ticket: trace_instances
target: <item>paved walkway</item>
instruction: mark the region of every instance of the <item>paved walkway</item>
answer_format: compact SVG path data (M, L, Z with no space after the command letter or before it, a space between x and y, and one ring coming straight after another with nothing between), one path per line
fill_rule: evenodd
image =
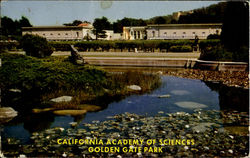
M167 52L162 53L158 52L153 53L149 52L137 52L139 53L131 52L79 52L79 54L87 58L109 58L114 57L114 58L118 57L127 58L153 58L153 59L157 58L172 59L176 58L189 59L198 59L200 55L200 53L193 53L171 52ZM57 51L53 53L52 56L68 56L70 55L70 51ZM11 51L8 53L12 53L25 54L25 52L23 51Z
M181 53L177 52L173 53L170 52L166 53L162 53L156 52L158 53L141 52L137 53L133 52L79 52L79 54L85 57L106 57L118 57L135 58L178 58L191 59L195 59L199 58L200 54L201 53ZM57 51L59 52L55 52L51 55L55 56L59 56L63 55L67 56L70 55L70 52L68 51L61 52Z

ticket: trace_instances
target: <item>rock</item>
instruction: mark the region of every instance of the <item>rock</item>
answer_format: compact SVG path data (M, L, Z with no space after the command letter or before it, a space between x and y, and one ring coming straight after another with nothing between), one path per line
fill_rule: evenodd
M158 96L158 98L170 98L170 96L171 95L168 94L164 95Z
M175 95L187 95L191 93L185 90L174 90L169 93L171 93Z
M201 123L196 126L192 127L192 129L194 132L199 131L200 132L204 132L209 129L213 124L214 126L214 123Z
M57 110L54 108L48 108L40 109L34 108L36 109L32 109L32 113L40 113L52 111Z
M76 122L72 122L68 124L72 125L70 126L72 127L76 127L78 123Z
M176 102L175 104L180 107L183 108L194 109L198 109L205 108L208 106L206 105L195 102L185 101L183 102Z
M86 110L88 112L94 112L98 111L102 109L102 107L100 106L95 105L83 104L84 105L79 105L79 109L82 110Z
M21 93L21 90L19 89L9 89L10 92Z
M84 63L84 61L82 60L76 60L76 63L79 65L83 65Z
M223 129L231 134L245 136L248 134L249 134L249 128L246 126L225 126Z
M56 110L52 112L57 115L69 115L73 116L82 115L86 113L88 111L84 110Z
M50 101L58 103L61 102L67 102L71 101L73 97L71 96L60 96L62 97L58 97L50 100Z
M83 57L81 57L76 48L75 49L73 45L70 45L71 53L71 57L70 57L72 62L75 64L82 65L84 64L84 61Z
M18 115L17 110L16 112L13 108L9 107L3 107L1 108L0 109L0 123L4 123L9 121L11 120Z
M155 73L161 75L164 73L162 71L158 71L158 72Z
M137 85L131 85L126 87L131 90L140 91L141 89L141 87Z

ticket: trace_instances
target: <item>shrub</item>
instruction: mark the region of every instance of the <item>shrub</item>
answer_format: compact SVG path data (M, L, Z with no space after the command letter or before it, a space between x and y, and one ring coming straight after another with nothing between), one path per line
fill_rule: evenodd
M26 55L36 57L42 58L43 57L50 56L53 52L53 47L50 46L46 39L37 35L33 35L27 34L23 36L20 42L21 45L23 49L26 53Z
M79 88L84 89L87 85L91 87L96 89L100 88L100 85L105 83L105 72L91 67L81 66L77 66L72 64L62 57L50 57L39 59L31 57L18 54L12 54L4 53L0 55L3 65L0 70L0 84L3 89L17 88L23 90L32 90L37 91L40 93L51 91L58 89L66 90L71 89L75 89Z
M220 35L216 34L212 34L208 35L207 39L220 39Z
M18 42L9 42L3 41L1 42L0 43L0 51L3 52L9 50L15 50L20 47Z
M223 47L219 46L218 47L214 47L211 49L209 49L203 50L201 54L199 59L201 60L214 61L233 61L233 53L231 52L226 51Z
M188 45L184 45L182 46L178 45L176 46L171 46L169 50L172 52L192 52L192 47Z
M211 39L207 40L200 40L199 45L199 47L202 53L203 50L211 49L212 48L220 45L220 40L218 39Z

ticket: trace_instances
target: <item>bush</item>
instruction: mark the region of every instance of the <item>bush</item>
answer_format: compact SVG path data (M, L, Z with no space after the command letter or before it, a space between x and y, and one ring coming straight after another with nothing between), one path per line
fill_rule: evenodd
M175 46L171 46L169 50L169 51L174 52L192 52L192 47L188 45L184 45L182 46L179 45Z
M207 39L220 39L220 35L216 34L212 34L208 35Z
M214 61L233 61L233 53L231 52L226 51L223 47L219 46L218 47L214 47L211 49L203 50L201 54L199 59L201 60Z
M4 89L17 88L26 91L32 90L40 93L54 91L52 90L61 89L65 90L72 89L78 89L76 88L84 89L87 85L98 90L102 84L104 84L106 80L106 72L90 67L82 66L78 66L74 65L62 57L50 57L39 59L32 57L16 54L2 53L4 54L0 54L0 58L2 59L2 65L3 65L0 69L0 86Z
M200 40L199 45L199 47L202 53L203 50L212 49L210 48L216 47L220 45L220 40L218 39L210 39L208 40Z
M27 34L23 36L20 42L21 45L23 49L26 53L26 55L36 57L42 58L43 57L50 56L53 52L53 47L50 46L50 45L45 38L41 37L37 35L33 35Z
M19 48L20 47L18 42L8 42L4 41L2 42L1 40L0 45L0 51L3 52L7 51L8 50L15 50Z

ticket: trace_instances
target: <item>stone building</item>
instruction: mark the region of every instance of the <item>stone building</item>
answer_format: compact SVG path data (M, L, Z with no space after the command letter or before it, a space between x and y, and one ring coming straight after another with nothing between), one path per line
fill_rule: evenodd
M218 34L218 36L221 32L222 23L218 23L216 24L166 24L152 25L148 25L147 28L147 39L195 39L195 36L198 36L199 39L206 39L208 35L213 34Z
M84 40L87 38L91 39L95 39L95 36L92 31L93 30L93 26L89 24L81 24L78 26L45 26L27 27L23 27L22 29L22 33L23 35L28 34L38 35L44 37L49 41L77 41Z
M133 26L129 27L123 27L123 39L128 40L144 39L145 39L146 35L146 26Z

